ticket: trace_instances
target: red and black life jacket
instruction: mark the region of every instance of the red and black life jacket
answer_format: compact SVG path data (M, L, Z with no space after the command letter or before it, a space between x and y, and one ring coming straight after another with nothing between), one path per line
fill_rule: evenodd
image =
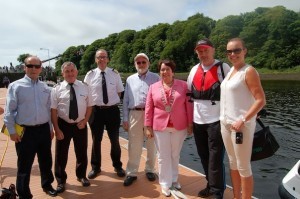
M223 70L222 66L222 62L218 62L218 63L211 67L211 69L206 72L204 72L202 67L200 65L198 68L194 76L192 83L192 98L196 99L207 100L216 101L220 101L220 83L217 72L219 66L221 66L221 69L223 77L225 76Z

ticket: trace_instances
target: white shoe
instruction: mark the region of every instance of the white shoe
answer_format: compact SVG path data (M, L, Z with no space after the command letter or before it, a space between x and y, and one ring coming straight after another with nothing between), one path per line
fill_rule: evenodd
M162 187L162 194L166 196L167 197L171 196L171 192L169 188L166 187Z
M173 181L172 186L178 190L181 190L181 186L179 182L174 182Z

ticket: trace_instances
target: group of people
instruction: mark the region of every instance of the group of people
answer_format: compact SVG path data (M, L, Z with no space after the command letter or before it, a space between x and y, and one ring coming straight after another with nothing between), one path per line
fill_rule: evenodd
M134 59L134 64L137 72L126 79L125 91L118 71L108 67L109 58L106 50L102 49L96 50L95 61L98 67L88 72L85 77L83 82L77 79L78 72L75 64L71 62L66 62L62 65L61 70L64 80L56 85L51 91L38 77L41 72L41 61L38 57L32 56L25 59L25 77L10 84L8 88L4 121L9 131L11 140L15 141L18 158L17 189L20 198L33 198L29 186L30 174L35 155L37 154L41 175L41 186L48 195L54 196L65 191L67 178L66 167L70 142L73 138L76 159L76 177L83 187L91 185L88 179L95 179L101 172L101 145L104 129L106 129L111 145L110 153L114 170L119 177L125 177L124 186L129 186L137 180L141 156L144 144L147 149L147 157L144 171L149 181L156 181L155 167L156 157L158 162L158 176L162 194L170 197L172 188L180 190L181 186L178 177L178 168L181 148L187 135L194 135L196 145L207 180L206 187L198 192L199 197L223 198L226 187L223 160L226 148L230 164L230 172L233 186L234 198L251 198L253 190L253 180L250 161L256 114L265 104L265 98L258 74L254 67L245 63L245 57L247 50L243 41L239 38L232 39L228 42L226 54L233 67L214 58L215 48L211 41L205 38L196 43L195 51L200 62L192 68L186 82L182 80L175 79L176 64L170 59L159 60L158 67L159 75L149 71L150 61L148 56L144 53L137 54ZM119 141L120 113L118 106L123 90L123 127L128 133L128 160L126 170L122 169L121 150ZM87 122L90 127L93 141L90 161L92 170L86 176L88 160L87 155ZM54 176L51 169L52 165L51 142L55 133L56 138ZM22 125L24 132L22 137L15 133L15 124ZM236 133L243 134L243 143L236 143ZM57 181L57 189L51 187L55 177Z

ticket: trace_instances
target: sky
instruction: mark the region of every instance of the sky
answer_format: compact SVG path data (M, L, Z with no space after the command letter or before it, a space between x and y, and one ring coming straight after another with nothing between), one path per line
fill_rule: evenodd
M167 23L171 24L178 20L182 21L197 13L202 13L206 16L216 20L221 19L229 15L240 15L241 13L252 12L258 7L272 7L280 5L296 12L300 12L300 0L104 0L50 0L46 1L42 0L0 0L0 6L1 10L0 19L0 66L9 66L11 62L14 66L18 64L17 58L22 54L28 53L39 57L43 60L53 57L63 53L69 46L88 45L98 39L104 38L113 33L117 33L128 29L137 31L150 27L159 23ZM49 62L53 67L55 61Z

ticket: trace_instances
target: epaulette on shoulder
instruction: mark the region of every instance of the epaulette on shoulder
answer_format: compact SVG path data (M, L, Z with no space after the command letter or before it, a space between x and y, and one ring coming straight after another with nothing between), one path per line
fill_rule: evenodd
M91 70L87 72L87 76L88 75L94 72L94 69L91 69Z
M116 73L116 74L120 74L119 73L116 69L112 68L112 71Z
M89 85L85 82L83 80L82 83L86 85L87 86Z
M55 84L54 83L53 88L55 88L55 87L60 85L60 82L59 82Z

